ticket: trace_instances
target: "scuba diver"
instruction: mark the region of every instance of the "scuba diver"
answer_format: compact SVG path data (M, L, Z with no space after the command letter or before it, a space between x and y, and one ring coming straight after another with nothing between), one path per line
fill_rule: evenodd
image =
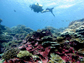
M55 18L55 15L54 15L52 10L55 8L46 8L46 10L45 10L42 8L43 6L37 3L35 4L33 4L29 6L31 9L32 10L35 12L39 13L39 12L43 13L47 12L51 12Z

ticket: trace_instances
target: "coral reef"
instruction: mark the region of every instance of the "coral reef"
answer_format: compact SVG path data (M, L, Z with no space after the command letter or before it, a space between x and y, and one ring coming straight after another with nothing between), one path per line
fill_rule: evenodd
M7 46L10 45L13 47L17 48L18 50L18 52L10 50L8 50L10 47L9 48L5 47L7 48L8 51L3 54L2 57L5 61L2 63L83 63L84 61L84 26L83 26L84 24L81 24L82 23L84 22L84 18L83 20L82 18L80 22L79 20L71 23L68 28L67 27L64 31L62 30L63 32L60 33L60 31L55 29L51 27L48 27L44 29L31 32L31 33L22 34L20 33L25 33L21 31L17 35L18 30L16 31L12 33L17 33L15 34L9 34L13 36L13 41L7 42L9 43L6 43ZM26 27L22 26L22 28L18 29L21 30L20 29L24 29ZM14 46L16 45L17 41L19 46L18 46ZM16 42L14 41L15 39L16 41ZM12 28L15 29L17 28ZM11 53L13 53L14 54L11 54ZM78 24L79 22L80 24ZM12 44L10 43L12 42ZM69 31L66 31L67 30ZM24 35L26 36L23 36Z
M55 38L50 30L51 29L44 29L42 30L36 31L31 33L27 35L26 40L27 41L22 43L23 45L19 47L18 48L22 51L21 52L19 53L18 53L16 59L17 57L19 61L20 60L24 61L24 63L28 62L35 63L35 62L38 63L36 62L49 63L56 63L54 62L59 63L64 63L62 62L67 63L72 63L74 62L79 63L84 61L82 60L81 61L81 57L83 59L83 55L84 57L83 53L84 43L82 42L81 44L81 38L82 36L82 40L84 38L83 37L81 32L84 32L83 31L82 29L81 31L79 34L79 31L76 32L78 33L70 32L72 33L68 32L64 33L60 33L58 37L58 34ZM30 59L32 60L30 61L31 60L26 60L26 56L27 57ZM35 55L37 55L38 59L35 58ZM14 63L15 60L16 62L16 60L11 59L13 62ZM7 60L8 63L10 60ZM19 56L18 54L19 54L20 54ZM84 40L83 40L82 41L84 41ZM22 52L24 52L22 53L21 53Z
M21 25L16 26L11 28L12 33L21 34L22 33L26 33L27 34L33 31L32 29L25 27L27 26Z
M33 32L33 30L24 26L25 25L19 25L15 27L9 28L2 25L0 25L0 53L4 52L10 49L11 48L20 46L23 41L24 38L25 40L25 36L26 37L28 33Z
M4 27L6 26L1 25L0 26L0 33L1 35L6 28Z
M2 56L2 57L4 60L8 60L12 58L17 57L17 53L19 52L19 49L15 49L13 48L5 52Z
M82 19L73 21L69 24L68 28L65 29L64 32L75 32L77 28L82 27L84 27L84 18Z

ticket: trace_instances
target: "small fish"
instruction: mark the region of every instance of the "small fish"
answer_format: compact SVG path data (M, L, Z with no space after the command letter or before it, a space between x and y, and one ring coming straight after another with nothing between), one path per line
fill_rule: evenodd
M13 11L16 12L16 10Z

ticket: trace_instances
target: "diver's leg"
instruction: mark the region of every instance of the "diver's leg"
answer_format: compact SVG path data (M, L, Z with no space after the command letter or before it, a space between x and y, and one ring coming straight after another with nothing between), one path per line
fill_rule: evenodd
M42 13L49 12L49 10L44 10L42 11L40 12Z

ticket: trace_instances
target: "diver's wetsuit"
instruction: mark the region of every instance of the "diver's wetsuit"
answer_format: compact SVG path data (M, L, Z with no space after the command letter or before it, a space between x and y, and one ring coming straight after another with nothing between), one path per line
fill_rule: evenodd
M37 12L42 12L43 11L42 7L34 4L32 4L31 7L32 10L33 8L33 11L39 13Z

